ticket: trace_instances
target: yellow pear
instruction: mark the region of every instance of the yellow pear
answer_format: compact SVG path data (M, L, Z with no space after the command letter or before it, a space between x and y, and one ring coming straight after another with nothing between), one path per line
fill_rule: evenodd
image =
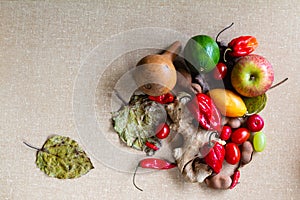
M229 90L223 89L211 89L208 94L212 99L216 106L222 114L223 115L229 117L240 117L245 115L247 111L247 109L245 104L240 96L233 92Z

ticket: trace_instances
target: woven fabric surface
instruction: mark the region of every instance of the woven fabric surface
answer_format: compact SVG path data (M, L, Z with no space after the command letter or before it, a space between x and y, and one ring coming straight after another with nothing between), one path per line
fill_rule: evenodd
M299 81L300 17L300 4L298 0L214 1L204 1L191 0L185 1L123 0L82 1L0 1L0 147L1 151L0 158L0 199L142 199L300 199L300 156L299 112L300 108ZM145 54L153 50L142 49L152 45L158 49L160 40L164 49L169 42L199 34L205 34L215 37L218 32L233 22L234 26L222 34L219 39L227 43L234 37L242 35L253 35L259 40L259 46L256 52L267 58L273 65L275 73L275 83L287 77L290 79L281 86L269 92L267 106L262 113L266 124L264 131L267 136L267 146L264 152L257 154L249 165L242 169L240 184L233 190L222 191L210 189L203 185L184 182L178 170L162 171L137 175L136 180L144 192L137 191L132 184L132 174L116 169L97 156L100 150L105 154L106 149L91 148L86 140L89 131L80 134L80 123L88 122L90 115L82 116L77 115L86 106L95 108L93 115L101 126L109 130L109 109L111 105L111 92L121 75L133 65ZM83 177L72 180L60 180L48 177L35 166L35 151L24 146L21 142L26 141L40 148L49 135L58 134L71 137L80 143L90 156L95 168ZM92 78L87 80L81 103L76 86L83 75L83 67L87 67L88 62L95 62L90 65L100 67L87 72ZM119 143L117 135L106 134L106 139L118 148ZM127 36L130 31L140 30L141 36ZM154 34L148 34L144 31L153 28L158 31ZM95 105L86 105L90 97L95 99ZM139 41L145 41L145 46L133 46ZM110 162L120 162L113 159L119 155L110 156ZM112 52L118 51L118 57L111 58ZM101 61L89 59L97 57L97 52ZM110 64L101 66L102 61ZM104 42L112 41L111 46ZM161 35L163 38L152 38ZM104 45L105 49L98 49Z

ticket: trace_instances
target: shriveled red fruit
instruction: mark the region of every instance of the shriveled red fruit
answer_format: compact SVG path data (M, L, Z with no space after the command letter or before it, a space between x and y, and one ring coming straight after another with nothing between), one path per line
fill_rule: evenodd
M264 126L264 122L263 118L259 115L258 114L254 114L249 117L248 118L246 122L248 129L252 132L257 132L262 130Z
M241 144L248 140L250 136L250 131L246 128L239 128L234 131L233 132L231 135L231 141L236 144Z
M219 62L221 63L218 63L214 69L213 74L214 78L217 80L221 80L226 76L227 72L227 66L223 63Z
M209 153L204 157L204 159L208 166L210 166L213 170L214 172L218 174L221 171L222 167L223 159L224 161L225 151L224 146L217 142L213 147L214 148L211 148Z
M237 144L233 143L227 143L225 147L225 158L226 162L233 165L237 164L240 160L240 151Z
M225 140L225 141L229 139L232 133L232 130L230 126L224 125L226 126L223 126L220 136L220 139Z

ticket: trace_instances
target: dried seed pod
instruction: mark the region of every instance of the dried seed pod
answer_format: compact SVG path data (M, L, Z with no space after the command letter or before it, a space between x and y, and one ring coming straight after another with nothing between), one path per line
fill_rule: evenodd
M235 129L235 128L239 128L240 127L242 123L240 119L241 118L230 118L227 123L228 123L228 125Z
M221 124L224 125L228 124L228 121L231 119L228 117L223 116L222 119Z
M253 151L253 147L250 141L247 141L243 143L241 147L241 164L244 165L248 164L252 159Z
M222 174L217 174L217 175L210 177L206 179L205 180L206 185L209 187L216 189L227 189L231 186L232 180L230 177L230 176Z

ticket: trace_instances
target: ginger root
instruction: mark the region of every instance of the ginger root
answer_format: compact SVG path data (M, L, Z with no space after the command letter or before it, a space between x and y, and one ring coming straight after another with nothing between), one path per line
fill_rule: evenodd
M212 132L199 128L193 124L193 117L183 103L177 100L173 103L168 105L166 108L167 112L173 123L170 127L174 132L180 133L183 137L183 146L173 150L173 155L177 163L178 168L186 180L193 182L197 182L202 183L207 177L211 175L213 171L212 171L208 165L200 162L197 158L201 158L205 156L200 154L200 149L207 143ZM216 138L211 138L215 141L223 142Z

